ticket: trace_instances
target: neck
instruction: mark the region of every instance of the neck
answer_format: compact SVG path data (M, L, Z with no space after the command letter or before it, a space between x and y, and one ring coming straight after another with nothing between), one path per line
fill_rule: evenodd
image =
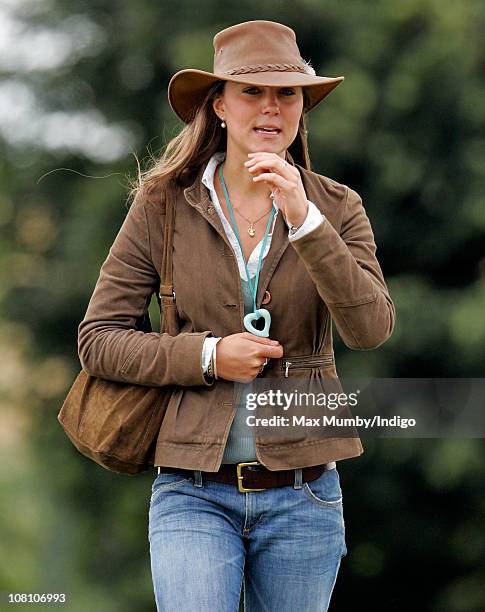
M253 174L249 173L244 163L250 159L245 153L232 151L228 149L223 168L224 180L230 193L234 193L238 199L251 200L266 200L270 202L271 187L267 183L253 181ZM280 154L284 159L284 152Z

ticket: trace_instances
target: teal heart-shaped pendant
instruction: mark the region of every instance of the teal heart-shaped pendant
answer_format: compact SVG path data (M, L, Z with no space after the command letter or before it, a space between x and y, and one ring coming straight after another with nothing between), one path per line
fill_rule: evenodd
M269 337L269 330L271 322L271 316L268 310L262 308L255 311L256 312L248 313L244 318L244 325L247 331L255 335L262 337ZM253 325L253 321L257 321L260 317L264 317L265 323L264 328L261 330L256 329Z

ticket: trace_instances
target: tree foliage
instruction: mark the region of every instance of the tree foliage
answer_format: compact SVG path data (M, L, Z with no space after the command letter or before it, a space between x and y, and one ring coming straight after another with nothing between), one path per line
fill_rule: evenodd
M0 43L0 311L1 497L0 579L4 592L68 592L72 611L128 612L154 609L147 539L147 514L153 473L130 479L105 472L76 453L57 423L57 412L78 368L76 335L103 260L126 213L128 185L137 176L136 153L144 165L180 127L166 100L169 76L182 67L212 68L212 36L220 29L247 19L279 20L295 29L302 54L320 74L347 77L343 84L308 117L313 169L360 192L376 236L379 258L398 312L395 332L387 344L372 353L351 352L336 340L339 375L393 377L481 377L485 361L485 194L485 46L485 6L482 0L427 0L356 2L301 0L286 5L270 0L264 6L251 0L231 4L210 0L201 5L192 2L44 0L9 1L0 7L4 41ZM343 561L331 609L418 610L425 612L473 612L485 609L484 566L485 559L483 473L485 450L482 439L368 440L362 458L339 463L344 492L348 555Z

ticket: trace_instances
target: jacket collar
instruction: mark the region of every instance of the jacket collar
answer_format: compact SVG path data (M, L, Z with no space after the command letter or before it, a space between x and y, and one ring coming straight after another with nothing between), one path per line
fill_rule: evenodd
M198 170L193 183L189 186L183 189L185 198L188 203L205 216L207 214L207 210L210 200L209 191L202 182L202 177L205 170L204 164Z
M212 227L218 232L229 247L231 247L221 221L211 201L209 191L202 181L205 165L201 165L197 172L195 179L191 185L183 189L186 202L201 214Z

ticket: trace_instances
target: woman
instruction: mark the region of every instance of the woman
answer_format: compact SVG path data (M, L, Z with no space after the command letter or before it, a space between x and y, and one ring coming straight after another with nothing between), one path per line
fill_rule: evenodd
M158 610L237 611L242 584L246 611L327 611L341 559L346 553L341 487L335 461L360 455L363 451L359 437L312 437L300 432L256 431L248 424L243 395L257 379L298 377L305 380L338 380L333 356L331 326L332 318L346 345L354 349L375 349L391 335L396 314L377 260L372 231L359 195L344 185L310 171L304 116L344 79L315 76L314 70L301 58L293 30L275 22L255 21L232 26L214 36L214 73L186 69L173 76L168 89L171 106L186 125L151 170L143 175L128 214L104 264L79 333L79 353L84 368L93 375L147 385L173 385L173 391L158 438L154 462L159 472L153 484L149 516L149 536L153 582ZM170 197L174 203L173 278L180 332L177 336L137 331L136 325L158 287L163 245L164 203Z

